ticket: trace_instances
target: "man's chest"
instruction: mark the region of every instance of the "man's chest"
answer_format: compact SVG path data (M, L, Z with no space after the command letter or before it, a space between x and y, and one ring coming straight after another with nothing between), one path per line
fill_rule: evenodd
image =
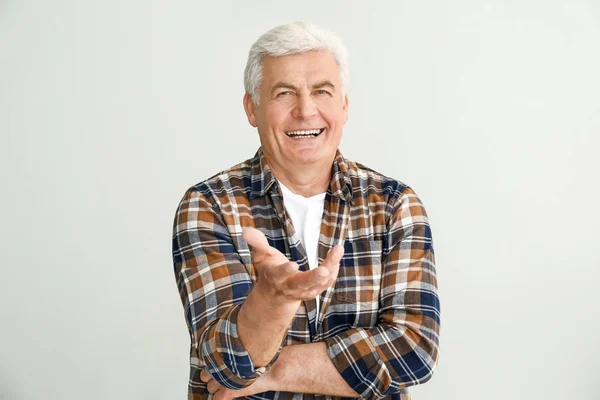
M372 327L377 323L382 275L382 259L385 222L385 212L362 205L352 205L334 197L328 193L325 200L317 245L318 263L322 262L330 248L339 244L344 246L344 252L335 285L320 294L318 307L315 300L303 301L288 331L288 345L323 340L341 331L357 327ZM298 263L301 271L309 271L307 252L284 206L282 198L276 195L246 201L245 204L227 205L223 206L223 214L232 238L238 238L235 244L254 284L258 278L252 265L249 248L241 241L241 233L245 227L255 227L264 233L270 245L286 255L288 259Z

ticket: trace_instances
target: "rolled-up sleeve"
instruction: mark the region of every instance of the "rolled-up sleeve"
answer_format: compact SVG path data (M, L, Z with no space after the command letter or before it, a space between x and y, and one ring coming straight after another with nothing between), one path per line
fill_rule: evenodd
M440 309L432 237L426 212L420 200L411 188L405 188L392 206L385 236L383 240L381 284L377 325L371 328L353 328L326 340L328 355L343 378L362 398L374 399L397 393L403 388L426 382L432 375L438 359L440 320Z
M217 206L208 200L209 196L198 190L192 188L186 192L177 209L173 229L172 251L175 277L183 306L191 342L191 354L200 361L198 367L206 370L219 384L232 389L240 389L251 384L270 368L277 359L277 354L267 366L256 368L239 337L237 329L237 317L243 303L252 287L252 280L235 247L229 232Z

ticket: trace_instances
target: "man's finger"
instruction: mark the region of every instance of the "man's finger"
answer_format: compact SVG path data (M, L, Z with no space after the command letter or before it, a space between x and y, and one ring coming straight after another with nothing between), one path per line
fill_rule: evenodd
M314 299L318 296L325 290L326 290L328 286L324 284L319 284L306 289L297 288L290 292L289 296L296 299L301 300L307 300Z
M332 284L337 277L341 260L344 254L344 247L340 245L336 245L328 251L327 255L321 266L327 268L329 272L330 281L329 284Z
M213 396L213 400L230 400L234 399L233 395L231 390L223 388L223 389L218 390Z
M270 282L274 284L279 285L289 278L298 271L299 267L297 263L293 262L287 262L280 265L273 267L268 268L265 272L265 276Z
M338 244L328 251L326 258L318 268L305 272L298 273L290 277L285 283L288 289L292 291L304 291L308 292L316 289L320 292L332 285L337 277L340 263L344 253L344 248Z
M279 265L289 261L286 256L277 249L270 246L268 241L264 234L259 230L255 228L250 227L243 230L242 237L251 248L252 256L252 261L258 269L259 268Z
M261 259L271 254L271 247L269 244L267 239L263 233L257 229L252 227L249 227L244 229L242 233L242 237L252 248L252 253L253 257L258 257Z
M213 379L211 375L209 374L203 369L201 372L200 377L200 379L204 382L208 382Z
M209 393L213 393L217 392L220 388L221 386L217 381L213 379L214 380L209 381L207 385L207 390L208 388Z
M340 245L336 245L329 250L326 257L321 265L329 268L331 266L339 266L339 265L344 254L344 247Z
M326 268L320 267L315 269L307 271L298 272L292 275L284 282L285 288L289 291L304 291L308 290L313 287L326 284L329 276L329 272Z

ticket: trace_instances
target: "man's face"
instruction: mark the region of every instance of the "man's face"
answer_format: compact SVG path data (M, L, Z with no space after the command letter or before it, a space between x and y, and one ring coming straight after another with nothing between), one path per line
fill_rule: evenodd
M291 168L322 167L322 164L332 162L341 140L343 126L347 120L348 106L347 96L341 96L340 71L333 57L325 51L276 57L267 56L263 58L263 80L260 85L260 105L255 108L249 95L244 96L244 105L251 125L257 127L263 150L270 164L287 170Z

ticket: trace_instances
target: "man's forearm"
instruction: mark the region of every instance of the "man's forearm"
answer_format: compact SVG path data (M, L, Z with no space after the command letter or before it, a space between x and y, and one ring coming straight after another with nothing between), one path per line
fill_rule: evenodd
M299 301L275 304L266 299L258 286L255 286L246 299L238 315L237 323L238 325L238 334L246 350L254 363L255 367L261 367L267 365L276 354L281 344L289 326L296 313L300 303Z
M296 393L304 393L321 394L346 397L359 397L359 394L354 391L341 376L327 354L325 342L298 345L288 346L283 348L278 359L273 366L269 373L273 387L268 389Z

